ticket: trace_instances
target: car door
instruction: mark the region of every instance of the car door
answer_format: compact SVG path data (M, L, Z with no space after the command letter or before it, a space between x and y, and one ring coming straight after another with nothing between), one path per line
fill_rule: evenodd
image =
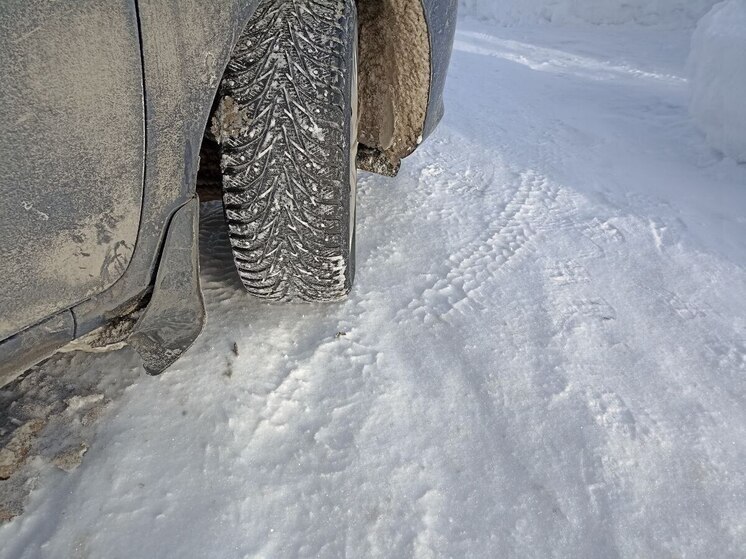
M0 236L0 340L24 328L103 291L119 279L129 264L137 237L143 193L144 129L143 84L137 14L134 0L79 0L64 2L54 0L3 0L0 4Z

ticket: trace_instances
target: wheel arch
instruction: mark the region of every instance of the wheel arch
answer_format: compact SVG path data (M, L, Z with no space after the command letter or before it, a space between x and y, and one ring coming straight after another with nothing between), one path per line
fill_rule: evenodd
M145 178L141 220L131 264L123 276L108 290L85 301L72 309L75 320L75 338L82 336L120 316L125 308L144 297L155 282L168 229L174 215L195 196L197 171L200 166L199 155L205 128L222 74L240 34L256 8L259 0L231 0L224 2L204 2L200 0L157 0L150 2L137 1L145 96L146 125Z
M430 31L425 7L421 0L356 0L359 32L358 71L359 133L360 147L357 162L360 169L392 176L398 172L401 159L412 153L422 140L428 115L432 72ZM218 198L214 154L203 150L198 189L204 200ZM234 29L234 43L249 19L245 11ZM232 44L228 56L219 63L221 77L233 50ZM212 122L207 118L206 126L208 133ZM257 0L247 13L252 14ZM212 103L211 115L217 106Z

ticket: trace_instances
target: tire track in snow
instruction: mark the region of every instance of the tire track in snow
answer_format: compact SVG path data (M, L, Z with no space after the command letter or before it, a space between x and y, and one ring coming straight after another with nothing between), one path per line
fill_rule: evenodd
M397 321L418 320L448 320L454 312L465 313L474 308L482 308L484 299L496 284L495 279L500 270L516 257L526 250L535 250L532 241L543 232L552 228L556 221L553 215L556 211L557 187L549 183L547 178L530 171L520 174L521 183L487 231L450 257L444 265L448 272L422 289L419 295L404 309L397 313Z

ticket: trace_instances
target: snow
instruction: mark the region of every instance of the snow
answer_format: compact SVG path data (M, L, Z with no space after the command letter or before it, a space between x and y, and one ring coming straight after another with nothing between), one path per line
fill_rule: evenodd
M61 380L101 376L100 386L129 383L106 409L80 466L68 474L37 460L32 465L39 477L24 514L0 528L0 558L110 557L476 557L743 557L746 536L746 167L712 152L688 115L685 64L691 30L635 27L521 26L506 28L465 20L457 31L443 124L404 165L396 180L364 174L358 190L357 283L348 300L336 305L266 305L246 298L234 273L219 207L203 208L202 275L209 316L205 332L175 366L158 378L137 377L138 359L128 349L104 356L63 354L39 372Z
M741 162L746 162L746 1L742 0L730 0L716 5L699 23L694 33L688 65L691 78L691 95L690 110L699 127L705 132L708 142L714 147Z
M617 24L634 23L646 25L683 26L692 26L719 0L459 0L460 13L494 21L504 25L510 25L530 23L568 23Z

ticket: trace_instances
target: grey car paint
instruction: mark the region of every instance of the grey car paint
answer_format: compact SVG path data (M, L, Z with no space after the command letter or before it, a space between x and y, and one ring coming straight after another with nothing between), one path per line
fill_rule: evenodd
M430 71L430 84L428 106L424 123L423 138L427 137L433 132L443 116L444 110L443 97L447 72L450 61L456 25L458 0L422 0L429 33L431 66Z
M2 164L2 195L0 199L0 286L0 339L107 289L121 277L129 263L139 230L144 154L144 126L141 63L134 0L107 2L84 0L73 3L50 0L10 0L0 7L0 74L3 84L0 95L3 117L0 121L0 160Z
M190 264L195 272L184 286L180 309L160 303L170 317L162 322L174 324L173 316L194 317L195 326L184 335L173 335L179 355L196 337L204 317L196 270L196 236L176 236L195 244L191 250L179 250L178 243L163 244L171 223L184 233L196 217L195 202L181 220L172 217L194 198L200 146L219 81L234 45L259 0L227 0L220 2L193 0L160 0L99 3L93 0L59 6L54 0L14 0L0 4L0 23L12 32L3 36L0 48L15 70L3 74L3 81L13 79L11 103L0 105L0 125L17 133L9 141L4 127L0 156L32 172L34 180L19 188L17 179L23 168L11 180L6 172L0 178L2 296L0 300L0 387L27 368L74 339L90 333L150 297L157 276L168 276L168 270L158 270L159 263L178 268ZM23 88L33 85L43 88L44 73L33 63L54 57L54 48L66 49L59 19L69 31L88 37L99 56L90 55L106 76L114 74L123 81L106 84L101 76L89 76L89 88L84 92L74 50L61 58L62 80L70 83L60 96L60 107L79 109L75 119L53 106L39 105L50 120L40 122L41 127L10 127L36 108L23 99ZM39 268L59 266L58 274L67 275L72 247L55 248L51 241L86 223L91 232L103 225L95 220L86 222L86 216L109 216L103 243L109 251L122 240L128 245L126 253L105 275L101 267L112 258L100 248L97 263L83 266L91 278L85 286L73 285L66 296L54 285L15 291L37 281ZM456 0L422 0L429 29L431 52L431 78L423 138L432 132L442 114L442 94L455 25ZM47 145L64 152L46 164L52 175L20 161ZM144 313L134 330L147 333L148 340L158 340L158 304ZM36 230L27 217L56 207L61 220ZM52 136L49 131L63 124L89 151L62 135ZM149 344L151 356L144 355L149 372L159 372L171 359L159 366L147 362L159 349ZM28 209L18 205L26 190L37 194ZM94 111L84 113L78 94L89 100ZM72 36L69 41L85 51L88 47ZM175 350L164 338L162 350ZM40 256L33 252L35 246L47 251ZM142 139L143 104L145 116L144 143ZM69 193L80 203L62 199ZM133 64L141 73L134 77ZM174 249L182 256L171 256Z

